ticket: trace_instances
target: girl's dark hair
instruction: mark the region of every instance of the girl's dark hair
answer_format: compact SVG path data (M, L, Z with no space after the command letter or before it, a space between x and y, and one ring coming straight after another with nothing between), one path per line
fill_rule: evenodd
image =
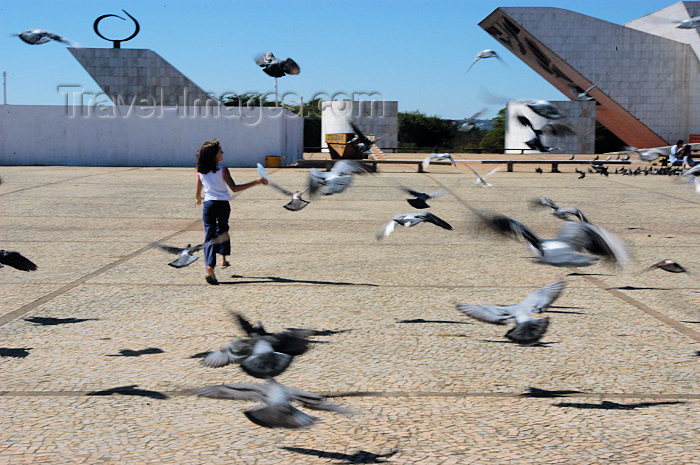
M683 148L683 154L689 156L691 153L692 147L690 144L686 144Z
M213 139L203 143L201 147L198 149L196 157L197 172L204 174L211 172L215 172L218 170L217 163L217 157L218 153L221 149L220 141L217 139Z

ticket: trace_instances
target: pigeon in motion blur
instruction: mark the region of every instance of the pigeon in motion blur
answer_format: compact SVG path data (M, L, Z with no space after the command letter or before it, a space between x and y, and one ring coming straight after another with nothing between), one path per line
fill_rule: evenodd
M558 218L569 222L569 215L575 217L580 221L590 223L581 210L576 207L560 207L551 199L544 197L530 200L530 204L533 208L548 207L552 209L551 213Z
M497 58L501 63L505 64L499 55L493 50L489 49L486 49L479 52L475 57L473 61L467 70L467 73L473 67L476 62L482 59L491 58Z
M644 271L649 271L658 268L667 271L667 272L678 273L688 272L688 270L676 262L670 259L666 259L655 263Z
M25 30L18 34L13 34L13 36L17 36L24 42L31 45L39 45L47 43L53 40L54 41L66 44L72 46L77 46L78 44L68 39L54 33L41 29Z
M302 209L307 206L310 202L303 199L301 197L308 189L301 191L292 192L281 186L270 181L264 168L260 163L257 163L257 168L259 176L265 178L268 182L269 186L276 189L286 195L290 196L291 200L283 206L286 209L292 211L297 211Z
M318 419L311 416L292 406L290 402L296 402L307 408L316 410L331 411L347 415L351 414L348 410L336 404L327 401L324 396L282 385L273 379L269 379L266 383L238 383L207 386L191 390L190 393L200 396L223 399L256 401L263 402L267 405L245 411L245 416L254 423L267 428L299 428L311 425Z
M589 266L598 261L600 257L612 260L621 265L626 264L629 260L627 248L621 240L608 231L585 222L566 221L560 229L556 237L549 239L541 239L528 227L520 221L498 214L482 214L478 216L482 223L502 235L527 241L537 260L542 263L559 267L566 267ZM583 255L581 251L586 251L593 255Z
M356 136L347 143L353 145L358 152L363 154L367 154L371 153L371 147L376 141L371 140L361 132L357 125L350 121L350 124Z
M659 156L664 156L668 154L662 149L658 148L644 149L641 150L634 147L625 147L625 150L636 153L642 161L652 162L659 158Z
M549 324L549 318L531 319L531 313L541 313L561 295L566 285L566 281L558 281L531 292L521 303L504 306L485 305L458 304L457 309L466 315L481 321L499 325L504 325L513 321L517 324L505 334L506 338L520 344L527 345L536 343L544 336Z
M453 229L451 225L435 215L426 211L420 211L415 213L405 213L395 215L391 221L387 222L377 234L376 237L379 240L391 234L394 230L397 224L407 227L411 227L424 222L432 223L442 228L449 230Z
M469 131L475 127L475 122L477 118L487 111L487 109L483 108L469 117L459 122L459 126L458 130L463 132L465 131Z
M539 100L528 99L520 100L520 103L524 104L536 114L545 118L554 120L563 118L563 116L554 104L546 100L539 99Z
M406 199L409 204L415 208L420 209L430 208L430 204L427 204L427 200L437 198L445 195L446 191L445 189L441 189L437 191L430 193L425 193L416 191L411 189L404 186L399 186L402 190L413 197L413 198Z
M329 172L323 172L316 168L309 169L309 183L308 190L312 196L317 194L322 187L324 187L323 194L330 195L343 192L349 187L352 182L354 174L363 174L371 172L370 168L360 162L342 160L335 163Z
M207 246L224 242L229 239L228 233L224 233L207 242L193 246L191 244L187 244L184 248L172 246L158 242L153 243L153 245L168 253L179 255L177 259L167 264L176 268L180 268L188 266L198 259L199 257L192 255Z
M232 341L218 350L210 353L200 360L200 364L206 367L218 368L231 364L239 364L244 372L254 377L265 379L272 378L284 372L289 366L295 356L303 355L308 349L308 344L306 340L287 331L275 333L268 333L260 323L253 325L240 315L236 314L239 323L247 336Z
M0 269L5 265L19 270L28 272L37 270L37 265L19 253L20 252L12 251L0 250Z
M683 20L674 20L673 22L680 23L675 27L682 29L694 29L700 27L700 16L696 16Z
M589 87L578 94L575 87L571 89L572 93L574 96L574 100L579 101L589 101L594 99L588 94L591 90L598 86L599 83L607 76L608 72L607 71L604 75Z
M478 177L473 183L479 187L492 187L492 184L488 183L486 179L500 170L500 167L495 168L488 173L482 177L472 167L467 165L467 167Z
M432 153L423 160L421 164L423 170L426 170L431 162L432 161L439 161L450 160L452 164L456 167L456 163L451 154L447 153Z
M528 118L522 115L518 115L517 119L520 124L531 128L535 136L534 138L525 142L531 149L543 152L550 152L556 149L543 144L541 138L543 134L546 134L559 137L560 136L568 136L576 133L566 124L555 122L548 122L540 128L536 129Z
M255 58L256 64L262 68L265 73L272 77L278 78L287 75L296 75L300 73L300 67L293 59L289 58L280 59L276 58L272 52L268 51L261 54Z

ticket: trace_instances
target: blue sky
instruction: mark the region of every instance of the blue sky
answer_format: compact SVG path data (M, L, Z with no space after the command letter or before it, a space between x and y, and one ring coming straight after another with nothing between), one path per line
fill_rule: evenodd
M100 92L99 86L60 43L30 46L9 34L37 28L49 30L88 47L112 47L93 32L92 23L100 14L122 14L124 8L141 23L141 33L122 48L151 48L205 90L219 95L225 92L272 91L274 81L252 62L255 54L271 49L278 57L292 57L301 66L301 74L279 79L279 92L293 92L307 100L317 93L379 92L386 100L399 100L399 111L415 111L456 119L466 117L485 107L489 110L483 117L493 117L500 106L483 102L485 92L517 98L565 99L565 97L477 25L498 6L547 6L565 8L619 24L647 15L674 3L660 0L517 1L465 0L374 0L307 0L211 1L159 0L80 1L0 0L0 71L7 71L7 104L62 105L65 97L56 90L58 84L77 84L87 91ZM110 17L99 24L101 32L108 37L124 37L132 33L134 24ZM477 52L491 47L509 64L507 68L494 59L480 61L467 75L466 70Z

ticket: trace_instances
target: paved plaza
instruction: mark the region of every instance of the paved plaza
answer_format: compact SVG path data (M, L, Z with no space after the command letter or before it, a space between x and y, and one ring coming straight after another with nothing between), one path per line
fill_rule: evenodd
M40 266L36 273L0 268L0 406L0 464L73 463L102 464L303 464L338 463L459 464L700 464L700 275L642 270L666 257L700 273L700 194L666 176L588 175L579 181L571 166L561 166L562 174L534 173L534 165L516 165L515 173L500 172L489 178L493 188L477 188L467 166L431 166L428 173L416 173L416 166L391 165L375 175L358 176L347 192L318 199L297 213L281 208L289 200L273 189L261 185L238 194L231 203L232 266L217 270L220 286L206 284L203 258L183 270L166 266L174 258L151 245L155 240L178 246L202 242L201 207L194 207L195 173L193 168L0 167L0 249L19 251ZM188 389L214 384L255 381L235 366L213 369L200 366L197 354L216 349L242 333L229 314L236 311L274 331L290 327L349 331L321 337L277 379L283 384L327 395L354 413L350 416L301 408L320 420L303 430L269 430L251 423L242 412L256 404L190 396ZM473 209L497 211L520 219L544 237L553 237L562 222L545 210L530 210L527 200L541 196L579 207L592 222L616 234L629 245L632 261L625 269L603 263L584 268L556 268L534 263L526 246L477 228ZM529 292L562 278L569 285L548 313L550 328L538 346L518 346L503 337L509 326L487 325L457 312L456 303L515 303ZM398 184L426 192L447 188L450 193L431 202L431 212L453 224L452 232L425 223L377 241L374 234L395 214L412 211ZM295 191L306 184L307 169L267 169L272 181ZM237 183L255 179L255 169L231 169ZM473 164L483 174L493 166Z

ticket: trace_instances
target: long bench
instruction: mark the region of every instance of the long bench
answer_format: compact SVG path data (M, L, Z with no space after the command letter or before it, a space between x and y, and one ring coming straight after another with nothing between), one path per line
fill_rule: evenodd
M559 164L598 165L628 165L632 163L628 160L611 160L607 161L601 160L533 160L529 159L525 160L509 159L507 160L481 160L481 164L507 164L507 171L512 173L514 164L551 164L551 172L555 173L559 172L558 167Z
M377 164L417 164L417 170L420 174L424 172L422 165L423 159L387 159L383 160L367 159L356 159L351 161L358 162L369 166L373 172L377 172ZM337 161L342 161L339 159L308 159L297 161L292 167L310 168L312 167L319 168L325 168L328 172ZM448 161L431 161L430 165L452 165L452 163Z

